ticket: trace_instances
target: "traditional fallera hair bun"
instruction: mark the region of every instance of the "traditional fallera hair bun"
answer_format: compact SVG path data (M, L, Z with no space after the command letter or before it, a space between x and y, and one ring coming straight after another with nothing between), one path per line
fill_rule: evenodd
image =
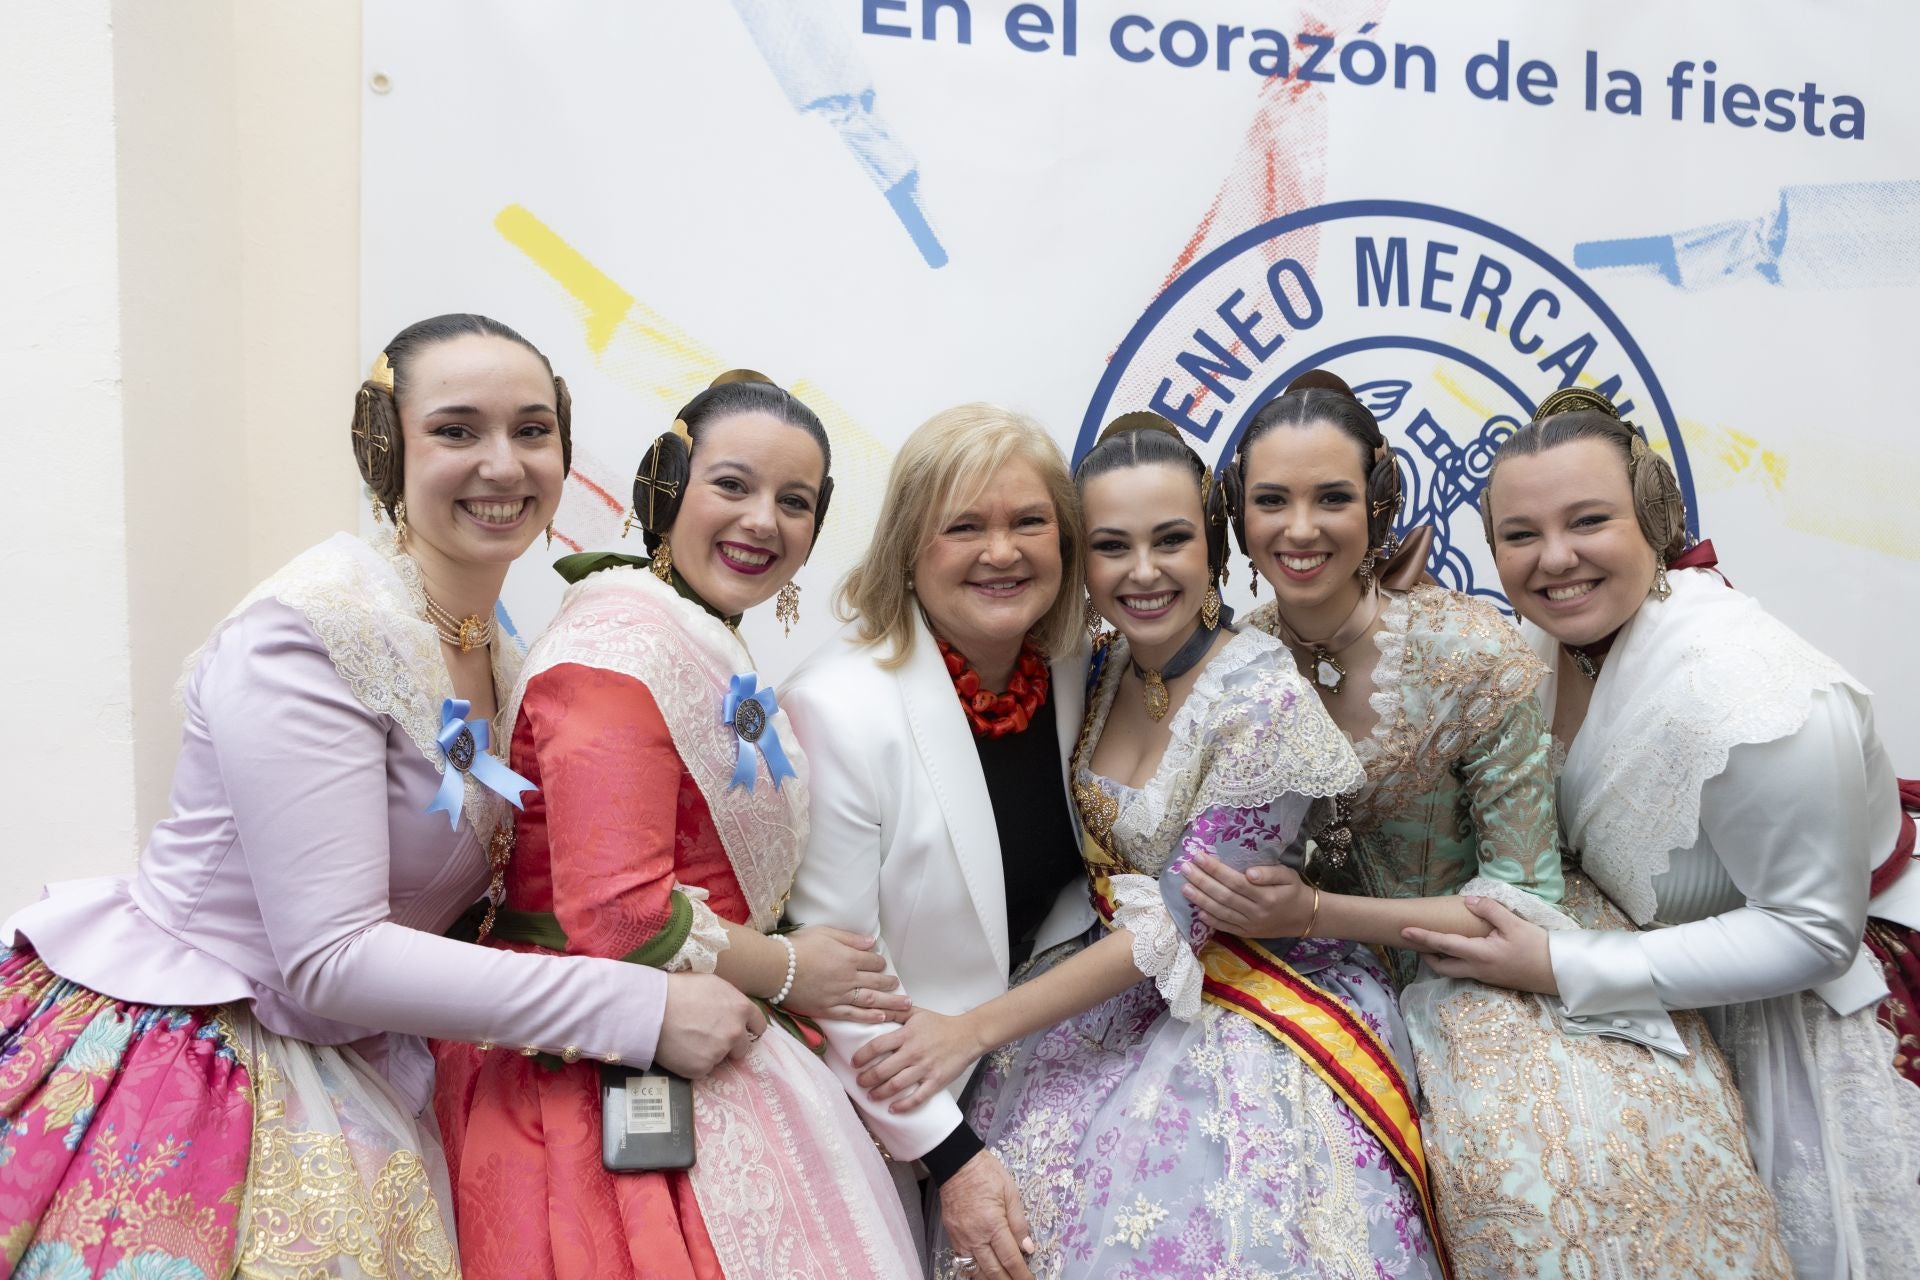
M391 520L404 492L404 447L397 400L407 385L413 361L423 350L448 340L469 335L502 338L522 346L539 358L551 374L551 363L530 341L509 327L486 316L470 313L452 313L416 322L400 331L379 354L356 396L351 429L351 444L358 469L378 508ZM571 398L564 379L554 374L556 415L563 453L563 474L571 472Z
M1353 438L1363 451L1362 464L1368 510L1369 547L1387 546L1402 499L1398 462L1371 410L1357 398L1346 382L1326 369L1310 369L1294 378L1280 396L1258 409L1241 437L1231 464L1222 472L1233 530L1243 552L1247 551L1244 504L1246 459L1253 443L1276 427L1306 427L1321 423L1331 425Z
M809 555L826 517L833 488L830 440L816 413L758 371L741 368L723 372L682 408L670 429L656 437L642 456L633 484L633 511L650 553L655 550L674 524L690 478L691 456L705 423L740 413L763 412L807 432L819 446L823 456L823 474L814 511L813 538L808 547Z
M1191 472L1200 492L1210 580L1217 583L1226 564L1228 511L1224 482L1219 483L1179 430L1163 416L1149 411L1134 411L1117 416L1100 432L1095 444L1080 461L1074 472L1075 486L1083 491L1087 481L1101 475L1135 466L1161 464L1183 467Z
M1581 439L1604 440L1619 450L1626 468L1637 524L1663 566L1685 551L1688 537L1684 497L1673 471L1665 459L1651 449L1638 427L1622 418L1610 398L1590 388L1570 387L1554 391L1541 401L1530 422L1506 440L1496 454L1479 503L1485 535L1490 545L1494 543L1493 516L1490 499L1493 477L1501 463L1511 456L1529 456Z

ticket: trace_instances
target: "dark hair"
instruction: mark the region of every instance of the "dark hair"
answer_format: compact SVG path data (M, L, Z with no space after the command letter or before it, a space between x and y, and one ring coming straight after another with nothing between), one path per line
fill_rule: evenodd
M1478 504L1489 545L1495 545L1491 501L1493 477L1501 463L1511 456L1532 456L1577 440L1601 440L1617 448L1629 482L1638 527L1663 565L1680 555L1688 543L1684 499L1673 471L1664 458L1653 452L1635 426L1621 418L1609 399L1586 388L1566 388L1544 399L1531 422L1506 439L1496 453Z
M1401 500L1398 462L1372 412L1356 398L1346 383L1328 371L1315 369L1295 377L1282 394L1258 409L1242 435L1231 465L1222 472L1234 531L1243 552L1247 551L1244 502L1246 460L1253 444L1276 427L1304 428L1325 422L1351 437L1360 448L1368 515L1369 547L1379 547L1387 544Z
M1122 415L1110 422L1074 470L1075 488L1083 493L1087 482L1101 475L1146 465L1170 465L1188 470L1198 488L1201 502L1210 581L1217 583L1224 567L1227 550L1227 507L1222 485L1215 482L1205 463L1168 420L1152 412L1141 411Z
M634 512L649 553L657 548L677 517L690 477L691 454L706 423L739 414L761 411L805 432L819 445L823 459L822 479L814 511L813 538L808 547L809 555L823 525L833 489L830 440L818 416L805 404L761 374L745 369L723 373L681 409L673 430L662 433L649 446L637 468L633 488Z
M382 353L388 374L365 379L357 393L351 431L352 446L362 479L391 520L404 491L404 453L398 399L408 384L414 359L429 347L463 336L487 336L505 339L528 349L552 373L551 364L540 350L515 330L486 316L469 313L452 313L419 321L405 328L387 343ZM571 399L563 377L553 376L557 419L563 454L563 475L571 470Z

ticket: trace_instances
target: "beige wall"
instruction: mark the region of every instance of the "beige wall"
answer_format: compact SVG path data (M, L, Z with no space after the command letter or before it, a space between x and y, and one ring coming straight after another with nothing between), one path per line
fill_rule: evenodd
M8 7L0 47L0 165L11 194L0 206L0 277L11 282L0 305L0 380L26 396L15 457L26 477L0 515L0 598L27 604L0 636L0 686L14 731L0 738L0 776L24 780L26 823L0 863L0 912L27 900L43 880L124 870L164 807L180 729L171 691L183 660L252 583L303 547L358 520L357 487L343 436L358 364L358 134L361 85L358 5L277 0L28 0Z

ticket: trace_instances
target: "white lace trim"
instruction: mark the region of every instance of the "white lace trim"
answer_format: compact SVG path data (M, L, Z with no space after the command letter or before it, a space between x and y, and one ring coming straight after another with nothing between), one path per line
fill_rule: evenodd
M1288 792L1322 799L1352 791L1365 781L1351 745L1326 713L1278 640L1250 627L1237 634L1206 664L1169 726L1170 740L1153 775L1142 788L1111 787L1120 805L1112 836L1132 865L1158 871L1170 860L1183 830L1194 817L1212 807L1261 808ZM1104 727L1129 657L1124 637L1115 639L1090 709L1095 739Z
M417 564L400 550L394 531L383 526L368 540L341 533L306 551L250 591L187 661L175 692L177 699L209 648L232 621L263 600L273 599L301 614L323 645L337 673L364 707L397 723L439 773L447 768L438 744L442 702L455 695L435 627L424 619L425 597ZM468 776L462 819L482 841L507 815L507 801ZM503 630L491 648L495 690L514 689L524 654ZM493 752L505 758L513 719L496 715L490 726Z
M624 674L644 683L659 708L679 756L702 793L749 908L749 926L765 933L777 923L802 853L808 826L807 763L784 708L769 721L797 775L775 789L758 754L752 787L730 787L737 754L735 733L719 716L732 675L752 671L751 658L733 631L642 569L623 567L600 570L570 587L552 624L532 647L506 711L514 718L532 678L557 665L574 663Z
M1111 877L1109 884L1114 911L1114 927L1128 930L1133 940L1132 952L1136 969L1153 980L1174 1019L1191 1023L1200 1013L1204 970L1177 928L1162 899L1157 879L1147 875L1122 874Z
M1528 922L1548 930L1575 930L1581 926L1557 908L1535 895L1509 883L1477 874L1457 891L1460 896L1476 896L1488 898L1498 902Z
M675 883L674 890L688 899L692 910L690 932L681 947L663 968L667 972L691 971L697 973L713 973L717 966L719 954L729 948L730 940L723 923L707 904L709 894L706 888Z
M1724 771L1734 746L1776 741L1799 731L1811 713L1813 693L1838 685L1866 692L1843 668L1708 570L1671 573L1672 598L1648 600L1619 634L1602 669L1585 722L1568 754L1560 785L1563 826L1586 871L1638 925L1656 918L1655 879L1669 869L1672 851L1692 847L1699 839L1701 793L1707 782Z
M1485 601L1435 586L1420 585L1403 592L1388 592L1373 634L1377 654L1368 701L1375 718L1369 732L1353 744L1368 777L1357 798L1361 809L1389 815L1438 781L1479 738L1494 727L1515 703L1531 695L1547 670L1503 615ZM1248 616L1248 623L1270 633L1277 627L1277 602L1270 602Z
M1920 1092L1892 1067L1897 1041L1869 1009L1841 1017L1811 992L1725 1007L1720 1042L1751 1105L1756 1095L1775 1105L1753 1107L1747 1119L1751 1139L1773 1158L1769 1179L1779 1213L1782 1234L1805 1274L1875 1277L1911 1274L1920 1241Z

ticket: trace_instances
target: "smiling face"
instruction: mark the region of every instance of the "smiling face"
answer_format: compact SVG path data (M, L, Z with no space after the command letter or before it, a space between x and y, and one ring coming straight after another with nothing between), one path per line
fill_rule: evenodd
M1245 454L1244 490L1246 543L1256 569L1273 587L1282 609L1290 615L1316 619L1332 613L1336 623L1358 599L1357 569L1369 548L1367 508L1362 450L1353 438L1333 425L1318 423L1306 426L1276 428L1259 437Z
M998 470L986 492L941 523L912 566L914 591L934 631L977 664L1001 660L1014 651L1057 599L1063 576L1058 515L1043 478L1033 464L1016 456Z
M1203 510L1195 478L1188 469L1170 464L1147 464L1105 472L1085 482L1081 497L1088 529L1087 586L1095 608L1127 638L1135 656L1147 666L1161 665L1192 633L1209 581Z
M773 415L755 411L714 418L701 426L692 455L687 489L668 534L675 568L705 603L726 616L742 613L769 598L794 577L811 547L819 489L824 478L825 458L813 436Z
M541 359L522 344L494 336L466 335L422 348L409 362L399 406L405 460L404 477L408 547L418 555L458 564L507 564L520 556L557 510L564 478L563 452L558 427L554 379Z
M1604 440L1578 439L1535 454L1502 458L1490 482L1487 496L1493 515L1495 560L1505 592L1518 612L1564 644L1578 646L1601 640L1623 625L1645 600L1656 571L1656 556L1638 524L1622 451Z

